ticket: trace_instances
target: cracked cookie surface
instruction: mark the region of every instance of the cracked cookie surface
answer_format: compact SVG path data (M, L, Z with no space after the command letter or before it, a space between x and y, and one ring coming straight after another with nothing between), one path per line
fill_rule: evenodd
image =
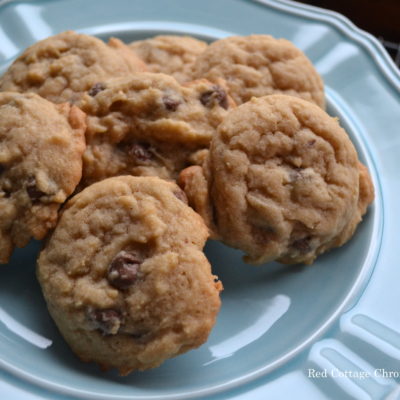
M209 153L202 168L198 166L191 167L181 173L180 182L188 196L190 202L203 217L216 237L228 244L244 251L248 262L257 264L274 260L286 263L312 263L317 256L325 251L343 244L351 237L373 197L373 186L367 170L358 160L355 149L348 136L335 119L313 104L291 96L273 95L252 100L231 111L219 128L212 141Z
M176 184L153 177L138 177L123 176L106 179L90 186L71 199L66 205L58 225L39 258L37 272L50 312L64 337L76 354L84 361L94 361L104 369L117 368L123 376L133 370L141 370L156 367L165 360L199 346L205 342L214 323L220 306L219 292L223 287L211 273L210 266L202 250L208 235L207 229L202 220L185 202L184 194Z
M164 73L173 76L179 82L183 83L191 80L192 67L196 59L207 47L207 43L188 36L162 35L139 41L132 42L129 46L146 64L149 72Z
M258 97L279 93L299 97L312 102L323 108L325 104L323 83L321 78L310 61L301 50L285 39L276 39L267 35L252 35L242 37L236 36L225 38L212 43L197 59L193 68L192 79L204 78L214 81L219 78L226 80L230 94L238 106L254 97Z
M88 115L87 142L87 149L84 156L83 186L111 176L130 174L138 176L149 175L170 179L176 178L180 170L193 163L197 152L207 148L217 127L234 104L222 87L204 80L195 81L182 86L173 77L156 73L138 73L131 77L117 79L97 83L83 98L79 106Z
M56 225L58 208L74 190L81 177L82 171L82 157L85 147L85 115L77 107L66 104L56 105L32 93L22 94L11 92L1 92L0 97L0 263L7 263L14 246L21 247L25 246L31 238L42 239L49 230Z
M75 103L83 92L87 91L97 82L119 76L125 76L145 69L144 63L125 45L118 39L112 38L107 45L101 40L91 36L77 33L73 31L66 31L38 42L27 48L11 65L0 80L0 91L34 92L51 101L57 103L70 102Z

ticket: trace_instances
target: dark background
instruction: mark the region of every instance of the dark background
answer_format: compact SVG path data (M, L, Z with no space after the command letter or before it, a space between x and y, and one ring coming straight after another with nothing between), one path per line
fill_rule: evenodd
M400 0L297 0L300 2L336 11L346 16L358 27L374 35L381 41L392 57L396 64L400 67Z

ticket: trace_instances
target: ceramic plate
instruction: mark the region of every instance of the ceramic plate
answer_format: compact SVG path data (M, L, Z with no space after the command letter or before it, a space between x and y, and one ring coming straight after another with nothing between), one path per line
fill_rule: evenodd
M68 29L95 35L103 39L115 35L126 42L159 34L187 34L210 41L234 34L262 33L290 39L308 55L325 80L328 112L339 117L355 144L361 159L370 169L376 189L376 199L352 240L344 246L320 257L313 266L285 266L272 263L266 266L254 267L242 264L241 253L214 242L207 243L206 253L225 287L222 297L223 305L216 325L207 343L198 349L168 361L159 368L122 378L113 372L101 373L96 366L79 362L66 346L49 317L35 277L35 260L40 244L35 242L15 253L9 265L0 269L0 391L3 399L141 399L173 399L196 398L223 399L333 399L366 399L397 398L400 373L399 267L397 254L400 230L399 183L400 131L400 79L398 71L379 43L340 15L285 0L246 1L242 0L142 0L38 0L0 2L0 72L4 71L15 56L35 41Z

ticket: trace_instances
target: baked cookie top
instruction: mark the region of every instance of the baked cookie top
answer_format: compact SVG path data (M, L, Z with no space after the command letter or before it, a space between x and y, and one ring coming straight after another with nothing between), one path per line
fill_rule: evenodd
M53 228L56 222L58 208L74 190L81 177L82 171L82 157L85 147L84 133L85 129L85 114L76 107L66 104L56 105L32 93L22 94L11 92L1 92L0 97L0 263L7 263L14 246L24 247L31 238L42 239L49 229Z
M77 33L73 31L66 31L38 42L27 48L12 64L0 80L0 91L34 92L51 101L57 103L70 102L75 103L83 92L90 89L96 82L116 76L123 76L146 69L144 63L125 45L119 39L111 39L108 45L99 39L91 36Z
M248 262L257 264L273 260L288 263L312 263L319 254L333 247L340 246L351 237L367 206L373 199L368 172L363 170L368 175L360 180L360 166L355 149L348 136L335 119L313 104L295 97L282 95L273 95L253 99L231 111L219 127L213 139L203 170L199 167L192 167L181 173L180 181L194 207L202 214L215 235L230 245L244 250ZM359 189L363 184L362 197Z
M161 35L148 39L132 42L129 46L146 64L149 72L164 73L173 76L179 82L183 83L191 80L192 67L195 60L207 47L207 43L189 36Z
M164 178L176 178L180 170L191 163L191 157L199 150L207 148L216 129L233 104L223 87L204 80L195 81L183 86L173 78L164 74L150 73L139 73L127 78L121 78L97 83L83 98L79 105L88 115L87 142L88 146L84 156L83 186L104 178L123 174L142 175L155 175Z
M166 359L201 345L207 338L220 306L219 292L222 286L211 273L210 266L202 251L208 232L201 218L185 202L184 194L176 184L153 177L140 177L122 176L107 179L87 187L68 202L56 228L38 260L38 276L50 311L61 332L74 351L82 360L96 362L106 369L117 368L122 375L134 370L151 368L157 366Z
M213 42L197 59L193 67L192 79L204 78L214 81L221 78L226 80L231 95L238 106L254 97L275 94L284 94L296 96L312 102L323 108L325 104L323 82L321 78L310 61L301 50L285 39L276 39L267 35L252 35L242 37L236 36L230 37Z

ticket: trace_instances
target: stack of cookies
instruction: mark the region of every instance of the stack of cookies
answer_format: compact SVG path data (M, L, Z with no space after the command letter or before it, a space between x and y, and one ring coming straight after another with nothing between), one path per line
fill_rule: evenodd
M62 335L81 360L97 362L103 369L117 368L121 375L158 366L167 359L197 347L206 341L218 315L222 286L202 251L208 236L244 251L246 263L260 264L272 261L310 264L321 254L350 240L374 196L371 179L346 132L324 111L325 99L322 79L306 56L289 41L264 35L224 38L209 45L192 37L160 36L127 44L112 38L107 44L96 38L68 31L38 42L24 51L0 79L0 263L7 264L14 247L24 247L31 238L46 239L37 264L37 275L50 312Z

